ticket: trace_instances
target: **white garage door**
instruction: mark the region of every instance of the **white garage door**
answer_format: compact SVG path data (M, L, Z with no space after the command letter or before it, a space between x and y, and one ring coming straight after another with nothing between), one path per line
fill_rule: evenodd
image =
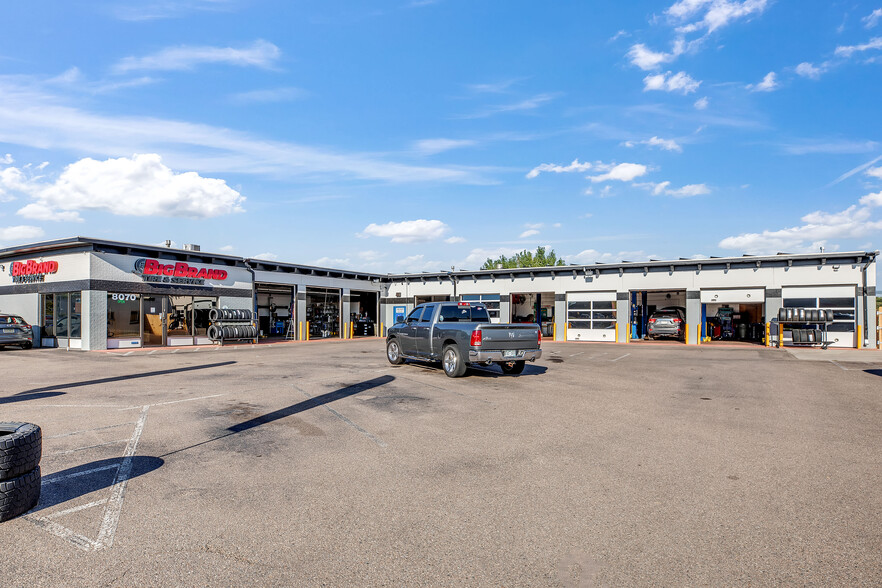
M764 288L731 288L729 289L701 289L701 303L723 303L727 304L742 303L764 303L765 293Z
M574 341L615 341L616 309L616 292L567 293L567 340Z

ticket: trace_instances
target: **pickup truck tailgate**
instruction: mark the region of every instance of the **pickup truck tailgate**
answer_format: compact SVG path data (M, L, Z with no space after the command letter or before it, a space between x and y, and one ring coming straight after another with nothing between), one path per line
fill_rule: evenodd
M539 347L539 327L534 324L508 324L502 325L482 324L480 328L482 335L482 348L486 350L535 349Z

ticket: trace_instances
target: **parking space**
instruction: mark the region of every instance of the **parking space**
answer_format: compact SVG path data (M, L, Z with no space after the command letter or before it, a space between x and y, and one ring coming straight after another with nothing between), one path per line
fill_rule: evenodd
M35 422L44 428L43 495L36 510L3 525L4 555L0 569L37 584L118 585L425 585L588 586L594 585L873 584L882 576L879 551L882 523L882 428L882 357L875 353L813 362L777 349L543 343L544 357L515 378L488 367L454 381L432 364L388 365L381 339L131 354L38 350L4 353L0 419Z

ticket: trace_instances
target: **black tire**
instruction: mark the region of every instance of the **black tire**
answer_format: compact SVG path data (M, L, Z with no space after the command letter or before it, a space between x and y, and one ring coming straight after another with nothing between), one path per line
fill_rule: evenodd
M402 355L399 342L395 339L391 339L387 342L386 353L387 358L391 364L396 365L404 364L405 360Z
M519 361L505 362L499 364L504 374L513 375L517 375L522 373L525 367L525 360L517 360Z
M448 377L455 378L463 376L467 370L467 366L457 345L446 345L442 352L442 367L445 373Z
M42 452L42 433L39 426L31 423L13 422L0 423L0 481L18 477L36 468L40 463Z
M216 308L211 308L209 311L209 320L212 322L218 322L219 314L219 310Z
M0 482L0 521L5 521L23 514L38 504L41 488L41 474L39 466L32 470L18 477Z

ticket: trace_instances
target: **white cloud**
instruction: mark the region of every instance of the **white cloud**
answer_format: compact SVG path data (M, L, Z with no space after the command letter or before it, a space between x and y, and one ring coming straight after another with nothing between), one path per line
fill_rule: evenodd
M882 19L882 8L877 8L868 15L861 19L864 24L865 28L870 29L875 27Z
M704 30L709 34L728 25L734 21L762 13L768 4L768 0L744 0L740 2L735 0L679 0L666 10L667 15L678 22L684 23L691 20L688 24L684 24L677 29L680 33L689 33Z
M256 90L234 94L229 99L238 104L255 104L284 102L294 100L305 96L306 92L298 88L292 87L283 87L274 89Z
M859 141L843 139L837 139L829 140L822 139L818 140L804 140L794 143L780 144L781 148L787 153L796 155L813 154L839 154L862 153L874 151L877 147L878 143L874 141Z
M234 246L230 245L226 245L219 248L219 251L224 252L230 252L234 250Z
M79 220L78 211L95 210L123 216L149 216L207 218L244 211L241 206L245 199L222 180L202 177L193 172L176 173L162 163L159 155L153 154L135 155L131 158L109 159L101 162L87 157L68 166L53 184L37 178L27 182L18 189L31 197L33 202L20 209L18 214L27 218L70 221Z
M261 253L251 256L255 259L260 259L270 261L278 261L278 255L270 252L264 252L266 253Z
M456 181L466 183L487 183L477 172L465 167L413 166L384 160L373 154L340 152L294 143L270 140L227 128L148 117L101 115L64 105L70 93L57 94L48 92L42 81L17 76L0 76L0 143L23 145L40 149L52 148L116 157L139 153L161 152L166 163L172 167L208 173L234 173L272 175L279 177L332 175L350 178L396 182Z
M690 197L709 194L711 192L707 185L703 184L689 184L677 189L670 189L671 181L665 181L658 183L649 182L645 183L635 183L634 186L649 189L653 195L666 195L678 198Z
M522 249L501 247L499 248L480 248L472 249L467 257L460 263L456 264L457 267L472 269L477 269L482 266L487 259L496 259L503 255L509 257L521 251Z
M821 75L825 70L823 66L819 67L814 66L811 62L803 62L796 66L795 71L799 76L815 80L820 79Z
M653 147L658 147L664 150L669 151L682 152L682 147L674 140L664 139L654 136L649 139L640 141L627 141L623 144L628 147L633 147L639 144L645 145Z
M575 254L568 254L563 256L569 264L576 264L615 263L625 260L630 261L641 261L648 260L649 256L644 251L621 251L617 253L601 252L594 249L587 249Z
M12 158L11 154L7 154L3 157L0 157L0 164L3 164L8 165L14 163L14 159Z
M776 76L775 72L769 72L760 83L748 85L747 88L754 92L770 92L779 88L779 85L776 80Z
M0 241L11 242L16 242L40 237L44 235L43 229L39 227L23 225L17 225L19 226L0 227Z
M882 49L882 37L874 37L868 42L864 44L848 46L840 46L835 49L835 53L837 56L850 57L855 53L878 49Z
M532 169L526 176L526 177L531 179L536 177L542 172L564 173L575 172L583 172L592 168L592 164L587 162L581 164L577 158L572 163L566 166L562 166L554 164L542 164Z
M541 232L532 228L521 233L518 237L522 239L531 237L539 234Z
M676 40L670 53L660 52L655 52L649 49L642 43L633 45L629 50L627 55L632 64L646 71L658 69L662 64L669 63L673 61L685 51L685 45L682 39Z
M882 167L873 167L866 170L865 174L869 176L875 178L882 179Z
M767 230L760 233L746 233L725 238L718 244L721 248L756 254L773 253L779 251L797 252L804 251L816 251L819 246L826 246L830 239L859 239L882 230L882 220L872 219L872 208L882 206L882 192L866 195L860 199L860 206L854 205L837 213L828 213L821 211L812 212L802 217L802 225L771 231Z
M644 77L644 91L656 91L677 92L685 95L695 92L699 87L702 81L697 81L683 71L673 74L669 71L665 73L651 75Z
M870 207L882 207L882 191L879 192L867 194L860 199L860 204Z
M694 107L698 110L704 110L708 108L709 103L709 99L707 97L703 97L694 102Z
M466 239L462 237L457 236L453 236L444 240L445 243L452 244L456 244L466 242Z
M525 222L524 227L528 229L541 229L545 227L544 223L526 223Z
M230 10L239 0L140 0L135 2L118 3L112 10L115 16L121 20L134 21L143 21L177 17L196 11L217 11Z
M648 170L646 166L641 164L628 163L616 164L606 173L596 176L590 176L589 179L595 183L614 180L628 182L646 174Z
M458 140L452 139L438 138L436 139L426 139L418 141L414 143L414 149L418 152L424 155L432 155L447 151L454 149L472 146L477 142L470 140Z
M270 70L281 55L280 49L272 43L262 40L257 40L251 46L240 48L204 46L184 46L165 48L154 54L141 57L125 57L112 67L114 72L119 73L148 70L159 71L179 71L190 70L199 65L208 64L224 64L245 67L256 67Z
M504 93L514 84L520 80L516 79L511 79L493 83L471 84L467 86L470 91L477 93Z
M439 220L418 219L410 221L391 222L381 225L371 223L357 236L364 237L372 236L389 238L394 243L411 243L431 241L440 238L449 231L449 226Z

